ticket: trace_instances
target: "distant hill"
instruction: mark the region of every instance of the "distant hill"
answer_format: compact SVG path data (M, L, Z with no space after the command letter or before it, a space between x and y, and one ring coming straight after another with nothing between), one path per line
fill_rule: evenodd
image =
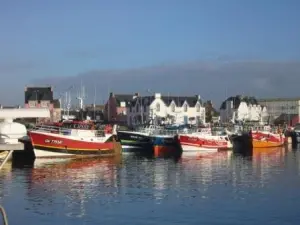
M177 95L191 95L200 94L203 99L211 99L215 103L215 107L218 108L220 103L229 96L240 94L262 97L294 96L299 95L300 69L300 62L278 62L256 61L243 61L239 62L196 62L183 64L165 65L133 69L121 70L96 70L83 73L73 77L51 77L46 79L34 80L33 83L38 84L50 84L54 85L56 93L64 92L69 86L74 85L79 88L81 80L87 89L87 103L92 103L94 95L94 86L97 86L97 103L103 103L107 98L109 92L122 93L133 93L138 92L144 95L149 95L146 90L149 89L153 92L160 92L164 94ZM73 88L73 94L75 97L76 88Z

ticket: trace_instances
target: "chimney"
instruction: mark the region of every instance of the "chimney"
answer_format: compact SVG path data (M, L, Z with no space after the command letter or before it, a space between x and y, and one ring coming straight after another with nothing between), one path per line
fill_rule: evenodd
M161 94L159 93L155 93L155 99L160 99L161 98Z
M133 100L134 99L140 96L139 93L135 93L133 96Z

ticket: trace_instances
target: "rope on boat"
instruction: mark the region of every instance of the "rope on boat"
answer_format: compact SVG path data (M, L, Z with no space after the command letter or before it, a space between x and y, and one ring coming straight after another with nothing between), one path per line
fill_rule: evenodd
M6 225L8 225L8 221L6 212L3 206L1 205L0 204L0 209L3 220L3 224Z

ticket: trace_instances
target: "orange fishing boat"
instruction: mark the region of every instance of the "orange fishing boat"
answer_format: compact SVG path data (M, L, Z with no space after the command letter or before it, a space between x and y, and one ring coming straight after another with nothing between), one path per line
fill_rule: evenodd
M252 140L253 148L262 148L275 147L279 147L284 145L285 139L284 135L281 130L273 131L267 126L268 127L263 127L265 128L261 130L259 129L252 131Z

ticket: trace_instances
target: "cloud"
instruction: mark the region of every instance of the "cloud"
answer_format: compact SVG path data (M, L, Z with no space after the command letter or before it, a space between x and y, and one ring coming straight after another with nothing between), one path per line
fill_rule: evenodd
M88 92L89 100L91 103L94 93L94 86L97 86L97 96L98 101L105 99L110 91L117 93L130 93L139 92L144 95L149 94L145 90L150 89L154 92L160 92L164 94L181 95L194 95L199 94L206 99L212 99L218 104L223 100L230 95L242 94L260 97L282 97L297 96L300 79L300 62L296 61L216 61L208 62L201 61L179 64L163 65L141 68L121 70L97 70L89 71L77 75L72 78L49 79L35 80L35 82L40 84L44 82L50 83L56 87L57 92L63 92L67 88L66 83L79 87L82 80Z
M20 72L24 71L28 71L33 70L36 66L33 62L29 61L0 61L0 73L3 74L7 73L11 74Z
M84 59L94 59L99 57L100 55L96 51L90 50L70 50L66 52L66 55L69 57Z

